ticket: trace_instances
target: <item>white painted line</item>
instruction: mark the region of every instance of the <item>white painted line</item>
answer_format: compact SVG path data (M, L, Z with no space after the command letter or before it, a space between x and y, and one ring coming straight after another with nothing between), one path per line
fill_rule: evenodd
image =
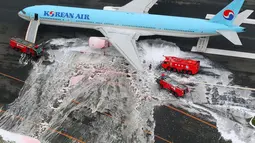
M230 88L242 90L246 90L255 91L255 88L243 87L234 86L226 85L217 84L205 82L200 81L202 82L196 81L190 81L188 82L180 81L180 83L185 84L193 84L191 83L196 84L200 84L214 86L222 87L226 88Z
M191 81L191 83L203 84L208 85L221 87L230 88L239 89L244 90L248 90L255 91L255 88L242 87L232 86L224 85L216 84L205 82L197 82Z
M227 56L236 57L250 59L255 59L255 53L241 52L234 51L228 50L215 49L211 48L208 48L203 52L200 53L204 53L213 54ZM191 51L194 52L199 52L201 51L197 50L197 47L195 46L193 46Z
M255 25L255 19L246 19L243 23L247 24L251 24ZM206 17L206 19L210 19L216 15L211 14L207 14Z
M222 87L226 88L230 88L242 90L246 90L255 91L255 88L243 87L234 86L226 85L217 84L205 82L206 81L191 81L187 82L183 81L180 81L180 83L185 84L189 84L193 83L196 84L200 84L214 86Z

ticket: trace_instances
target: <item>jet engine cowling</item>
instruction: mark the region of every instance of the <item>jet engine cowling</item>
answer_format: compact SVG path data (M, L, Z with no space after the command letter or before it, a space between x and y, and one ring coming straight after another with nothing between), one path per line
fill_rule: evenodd
M107 41L105 37L90 37L88 43L89 43L89 47L96 48L106 48L111 46L110 42L108 40Z
M107 6L106 6L102 9L105 10L110 10L115 11L119 9L120 7Z

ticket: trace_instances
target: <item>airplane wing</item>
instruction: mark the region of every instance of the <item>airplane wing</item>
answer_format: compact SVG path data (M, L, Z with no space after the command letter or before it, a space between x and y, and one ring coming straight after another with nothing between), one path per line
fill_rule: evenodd
M144 13L148 13L148 12L150 9L158 0L132 0L132 1L123 6L118 9L120 11L131 12Z
M136 44L136 40L138 39L140 35L135 32L129 31L124 31L120 29L114 28L104 27L100 27L99 30L110 42L126 59L130 64L138 70L143 70L140 60L138 56Z

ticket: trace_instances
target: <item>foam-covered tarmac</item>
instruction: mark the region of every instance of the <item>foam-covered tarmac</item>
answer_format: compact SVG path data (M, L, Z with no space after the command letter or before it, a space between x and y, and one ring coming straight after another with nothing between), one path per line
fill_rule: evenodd
M9 38L13 36L24 37L27 29L28 23L17 16L18 11L27 6L38 4L53 4L93 8L101 8L104 6L109 5L120 6L128 2L127 0L87 0L86 2L83 0L75 0L71 1L67 0L39 0L32 2L28 0L20 1L8 0L10 1L0 1L0 64L0 71L18 78L24 80L28 77L31 66L27 65L23 66L19 64L20 54L8 47ZM193 142L213 142L224 142L221 138L217 130L211 128L206 125L176 112L170 110L165 107L157 107L154 111L154 116L156 123L155 134L176 143ZM193 17L204 18L207 13L214 14L217 12L230 2L226 0L225 1L195 0L177 0L179 1L162 0L150 10L150 13L155 13L165 15L186 16ZM254 87L255 79L255 64L254 60L236 58L211 55L203 55L217 64L231 71L234 75L233 81L236 85ZM39 43L54 38L68 38L101 35L99 32L92 30L73 28L40 25L37 40ZM231 50L235 49L236 51L251 52L255 53L254 44L255 46L255 25L244 25L248 30L240 36L244 46L240 47L233 46L232 44L221 36L212 38L211 39L208 47ZM0 76L0 90L1 92L0 103L4 104L13 102L13 101L17 96L20 88L22 88L23 84L2 76ZM159 38L176 43L183 51L190 51L192 46L196 45L197 39L190 39L154 36L152 37L141 37L140 40L146 39ZM243 9L254 9L255 5L255 0L247 0ZM250 18L255 18L255 14L254 12ZM195 128L201 128L197 133ZM156 139L156 142L163 142L161 140ZM184 126L189 123L189 128Z

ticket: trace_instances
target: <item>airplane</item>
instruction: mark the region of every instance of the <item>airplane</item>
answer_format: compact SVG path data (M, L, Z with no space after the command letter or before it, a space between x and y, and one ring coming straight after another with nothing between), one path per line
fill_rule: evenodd
M253 10L246 10L239 14L239 12L245 0L234 0L219 12L210 20L194 18L173 16L166 16L147 13L153 5L156 4L157 0L134 0L121 7L116 7L106 6L102 9L104 10L83 8L49 5L38 5L27 7L17 13L22 18L31 22L31 20L39 20L41 24L63 26L85 28L94 29L100 31L105 37L125 58L137 70L142 71L143 68L138 55L136 40L141 36L159 35L190 38L205 37L220 35L223 36L235 45L242 45L237 33L244 32L245 28L240 26L251 14Z

